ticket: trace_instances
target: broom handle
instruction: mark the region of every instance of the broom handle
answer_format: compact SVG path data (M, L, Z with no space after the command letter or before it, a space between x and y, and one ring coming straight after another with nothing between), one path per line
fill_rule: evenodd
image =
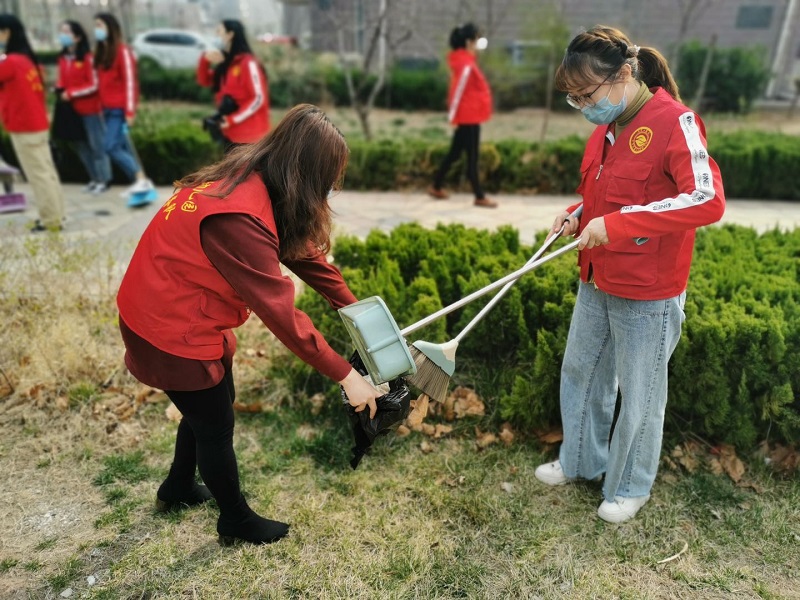
M454 338L455 342L459 343L483 318L504 296L509 289L516 283L517 279L507 283L476 315ZM583 206L582 204L569 215L558 231L547 239L539 249L526 263L526 266L536 261L563 233L565 225L567 219L579 219L583 211Z
M578 239L549 254L546 256L528 264L500 279L476 291L409 326L400 331L401 336L405 336L410 333L427 325L433 321L462 307L480 297L502 286L519 278L523 275L543 264L576 248L581 240Z

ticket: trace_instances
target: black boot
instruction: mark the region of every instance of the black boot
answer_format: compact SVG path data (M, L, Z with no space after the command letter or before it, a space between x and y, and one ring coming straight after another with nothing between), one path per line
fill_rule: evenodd
M288 524L261 517L248 507L243 497L235 509L219 516L217 527L220 545L228 546L242 541L257 544L267 544L279 540L288 534L289 530Z
M168 478L161 485L157 493L156 508L157 512L167 512L175 510L179 510L188 507L197 506L214 498L206 486L197 483L193 481L189 485L185 484L179 485L173 484Z

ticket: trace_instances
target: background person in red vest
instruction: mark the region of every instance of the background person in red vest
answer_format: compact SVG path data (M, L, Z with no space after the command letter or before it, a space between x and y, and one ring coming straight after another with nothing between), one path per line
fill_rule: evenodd
M133 125L138 101L138 84L135 59L131 50L124 44L120 24L111 13L97 13L95 17L95 31L96 46L94 55L99 81L99 93L106 129L104 147L112 162L118 166L133 184L126 190L125 194L142 194L152 189L154 185L146 176L134 151L127 129Z
M478 168L480 145L480 124L489 120L491 116L492 104L491 90L483 74L477 64L476 55L478 49L479 33L474 24L468 23L453 30L450 37L451 51L448 56L451 76L448 98L449 112L448 118L450 123L456 126L450 149L434 177L433 185L428 189L428 194L437 199L446 199L450 196L442 187L445 178L452 164L465 152L467 156L467 175L472 186L475 198L474 205L482 207L493 208L497 206L496 202L486 198L479 180Z
M231 145L256 142L269 131L269 100L267 79L263 68L253 54L246 37L244 26L238 20L224 20L217 26L216 37L217 49L207 51L200 58L197 70L197 81L201 86L213 88L218 113L203 123L214 136L214 130L217 126L221 135L219 139L227 148Z
M632 519L649 499L659 463L668 388L668 362L680 338L696 228L719 221L726 206L719 168L707 151L704 125L696 114L680 102L679 91L664 57L656 49L636 46L618 29L597 26L573 38L556 73L556 88L568 92L567 102L597 126L587 143L581 167L582 179L577 191L582 196L583 212L578 222L568 216L578 205L571 206L554 220L553 233L565 226L565 235L579 234L580 280L561 371L560 403L564 436L558 460L536 467L535 476L548 485L562 485L578 478L593 479L603 477L603 499L596 514L605 521L617 523ZM615 420L618 393L622 397Z
M105 127L98 89L98 79L85 30L78 22L68 20L61 24L58 37L62 48L58 61L58 79L56 87L60 92L61 101L70 102L75 112L80 116L85 132L85 139L73 141L74 146L90 178L89 182L83 191L88 193L99 194L107 190L112 178L110 161L104 149Z
M306 315L294 306L295 284L280 271L282 262L337 309L356 301L339 272L324 256L330 244L331 210L327 200L331 189L342 179L348 156L347 142L318 107L301 104L289 111L273 132L256 143L234 148L222 161L181 179L178 191L155 216L141 238L124 277L117 298L122 336L126 347L125 361L131 373L144 383L164 390L183 415L177 434L174 459L168 476L156 493L160 509L203 503L213 495L220 509L217 530L224 544L238 539L254 543L269 543L287 534L289 525L257 516L241 494L233 443L235 390L231 368L237 340L231 330L245 322L251 311L297 356L343 386L351 405L375 415L378 392L331 348ZM196 465L207 488L194 482Z
M13 146L21 167L32 188L39 214L39 218L32 228L33 232L62 229L62 222L64 215L64 196L49 144L49 127L42 74L38 61L29 43L24 27L16 16L9 14L0 14L0 118L5 129L9 132Z

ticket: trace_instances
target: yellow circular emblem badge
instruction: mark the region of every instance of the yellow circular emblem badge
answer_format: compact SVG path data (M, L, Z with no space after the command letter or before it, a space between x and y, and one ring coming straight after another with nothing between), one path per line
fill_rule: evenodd
M197 206L193 201L188 200L181 205L181 210L185 212L192 212L196 211L198 207Z
M653 137L653 133L651 129L647 127L638 127L632 134L629 140L629 145L631 150L634 154L638 154L644 151L649 145Z

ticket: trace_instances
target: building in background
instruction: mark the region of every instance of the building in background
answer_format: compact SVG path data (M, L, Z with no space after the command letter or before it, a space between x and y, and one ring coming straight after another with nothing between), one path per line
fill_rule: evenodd
M535 43L544 22L554 13L558 14L572 34L597 24L615 25L626 31L637 44L654 46L674 61L674 50L682 42L695 40L707 46L715 37L717 47L758 46L764 48L767 65L773 72L773 78L768 87L767 96L790 96L794 94L794 81L800 74L800 0L604 0L553 0L540 2L508 0L390 0L390 37L400 41L389 45L393 59L441 60L446 52L449 33L455 25L471 20L481 27L493 46L507 48L511 53L526 44ZM310 12L312 49L319 51L337 51L339 30L341 31L346 52L364 53L367 41L365 34L378 15L379 0L305 0Z
M389 60L440 62L447 51L448 34L455 25L471 20L483 28L493 47L504 47L513 55L528 44L536 44L544 23L555 11L572 34L600 22L622 27L639 45L653 45L674 61L674 49L683 41L696 40L707 46L714 37L718 47L759 46L765 49L765 60L773 73L766 96L791 96L800 71L800 0L583 0L386 0L391 15L387 27ZM129 39L144 30L160 27L183 28L208 34L224 17L243 20L252 37L289 36L305 47L318 51L338 51L340 35L346 54L364 54L369 43L370 23L374 23L382 0L0 0L0 11L15 13L24 21L37 48L55 47L55 29L60 21L69 17L90 26L93 13L106 10L117 14Z

